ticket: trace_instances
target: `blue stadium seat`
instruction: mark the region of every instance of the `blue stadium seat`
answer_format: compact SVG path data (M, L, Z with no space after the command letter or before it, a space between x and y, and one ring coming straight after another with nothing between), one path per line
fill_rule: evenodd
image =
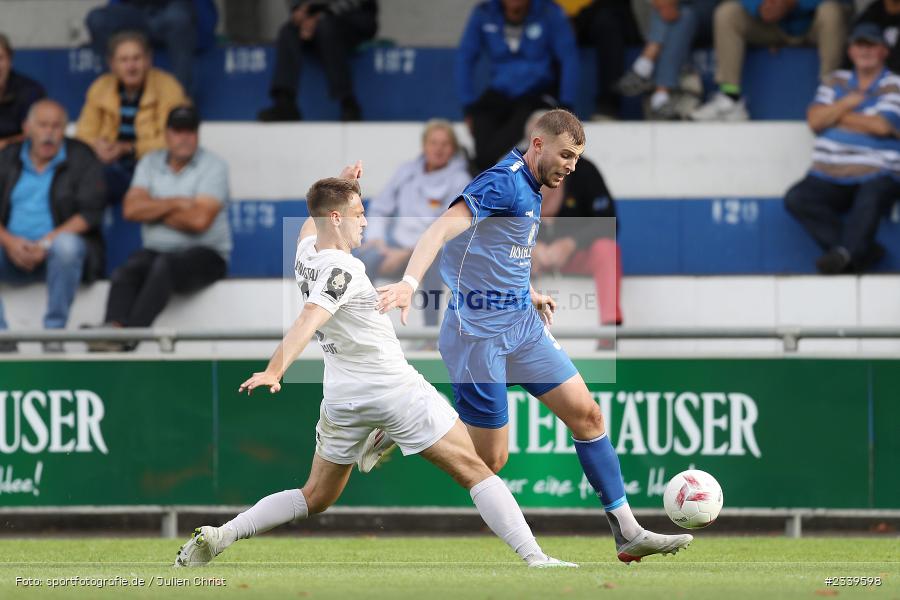
M357 94L367 120L422 121L436 116L458 121L462 117L453 78L455 50L448 48L411 48L372 46L358 52L354 66ZM211 120L254 120L257 111L268 104L267 90L273 65L272 47L230 46L212 49L198 57L197 78L199 93L197 101L205 118ZM773 54L766 49L750 50L745 68L744 86L753 118L771 120L802 119L817 82L817 56L811 48L788 48ZM100 65L89 48L40 50L24 49L16 52L16 68L42 82L50 96L61 101L74 119L79 113L87 88L100 71ZM323 71L314 63L309 63L302 76L300 100L306 119L317 121L338 120L339 106L328 97ZM590 116L596 83L593 51L582 52L582 86L576 109L582 117ZM710 85L713 62L710 51L697 51L694 61ZM639 118L639 101L627 102L623 110L626 117ZM487 68L481 68L478 75L483 82L487 79ZM157 62L165 67L166 57L161 55Z
M632 200L620 201L617 206L620 219L619 242L622 247L623 269L626 275L681 275L806 274L814 272L813 263L821 252L804 231L785 211L779 198L704 198L699 199ZM269 277L290 276L296 231L282 231L282 218L307 216L306 202L301 200L273 201L245 201L231 203L229 215L234 237L234 248L230 269L230 277ZM106 223L108 271L122 263L141 243L137 224L122 221L119 207L115 207ZM883 222L878 239L887 248L888 254L876 272L900 272L900 219L893 217Z

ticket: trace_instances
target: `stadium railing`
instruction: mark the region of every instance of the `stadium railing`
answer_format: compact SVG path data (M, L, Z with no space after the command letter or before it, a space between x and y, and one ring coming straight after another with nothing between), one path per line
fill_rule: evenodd
M900 339L900 327L872 326L830 327L625 327L581 326L555 326L552 331L555 337L561 339L630 339L653 340L732 339L779 339L785 352L797 352L800 339ZM33 342L58 341L66 342L123 341L156 342L162 352L172 353L179 341L256 341L281 340L285 331L276 328L254 329L182 329L160 328L128 328L124 329L53 330L40 329L0 331L0 341ZM399 338L413 340L437 340L439 333L438 327L409 327L396 330Z

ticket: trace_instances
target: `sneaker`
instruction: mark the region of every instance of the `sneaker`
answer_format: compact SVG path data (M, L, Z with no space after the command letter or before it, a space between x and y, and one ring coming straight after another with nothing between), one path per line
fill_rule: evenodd
M269 107L259 111L257 115L257 119L262 122L281 122L302 121L302 116L296 105L285 103L276 103Z
M749 115L746 108L744 98L736 101L724 93L717 92L709 101L692 112L690 116L691 120L698 121L744 121L749 120Z
M614 84L614 90L621 95L627 97L632 97L641 95L651 92L655 89L655 85L652 80L643 77L633 70L630 70Z
M219 528L210 526L204 526L195 529L190 539L179 549L174 567L197 567L206 565L224 550L222 542L222 534Z
M528 568L579 568L579 564L564 561L544 555L542 557L528 563Z
M617 547L617 555L619 560L627 564L632 562L640 562L642 558L655 554L674 554L679 550L687 547L693 540L693 536L689 534L671 535L658 534L647 530L644 530L631 541Z
M677 98L671 97L656 109L650 107L647 115L649 120L663 120L668 121L681 119L681 115L678 110Z
M0 343L0 353L14 353L18 352L18 347L17 342L9 340L2 340Z
M384 457L395 449L396 445L386 432L381 429L374 429L369 435L364 446L363 452L357 462L358 470L362 473L369 473Z
M851 257L849 253L846 249L838 247L832 249L817 259L816 264L817 271L821 274L826 275L835 275L847 272L851 266Z

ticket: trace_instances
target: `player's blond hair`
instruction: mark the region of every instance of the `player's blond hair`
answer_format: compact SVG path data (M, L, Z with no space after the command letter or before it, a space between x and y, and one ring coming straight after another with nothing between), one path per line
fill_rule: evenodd
M362 195L357 179L327 178L315 182L310 188L307 194L307 202L309 214L314 217L326 217L332 211L342 211L348 206L353 194Z
M563 109L555 109L548 111L539 118L535 124L531 137L537 137L541 135L551 135L558 137L566 133L570 135L575 145L580 146L585 145L585 135L582 123L575 115L568 111Z

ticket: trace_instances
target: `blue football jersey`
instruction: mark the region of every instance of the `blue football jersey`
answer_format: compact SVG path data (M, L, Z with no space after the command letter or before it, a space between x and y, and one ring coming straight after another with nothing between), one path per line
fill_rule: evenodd
M526 316L523 311L531 309L530 290L531 255L538 236L541 205L540 184L529 170L521 153L514 149L500 162L474 179L454 202L464 201L474 216L469 229L444 245L440 265L441 277L451 293L444 325L457 327L460 333L482 338L495 337Z

